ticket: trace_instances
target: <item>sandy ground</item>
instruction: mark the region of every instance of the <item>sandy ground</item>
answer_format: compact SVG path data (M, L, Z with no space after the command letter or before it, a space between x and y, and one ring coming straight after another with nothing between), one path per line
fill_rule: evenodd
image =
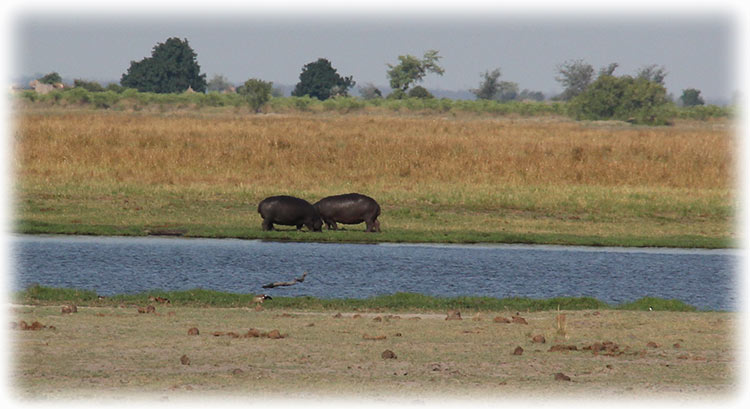
M62 313L62 306L14 306L10 307L12 360L9 376L13 395L17 400L47 402L62 399L100 399L116 401L124 396L148 399L241 399L248 396L287 400L315 398L423 401L461 399L622 399L663 398L672 401L730 401L738 394L738 352L734 340L739 317L736 313L599 311L527 312L462 312L462 319L448 319L448 312L412 313L381 311L304 311L240 308L197 308L173 307L156 303L152 312L138 312L138 306L104 307L79 307L75 313Z

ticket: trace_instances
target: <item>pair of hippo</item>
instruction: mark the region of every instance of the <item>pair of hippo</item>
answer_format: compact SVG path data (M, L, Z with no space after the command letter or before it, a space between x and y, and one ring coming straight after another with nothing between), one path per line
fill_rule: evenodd
M380 232L379 222L377 218L380 214L380 206L375 200L368 196L356 193L350 193L326 197L317 202L313 205L303 199L291 196L275 196L269 197L260 202L258 206L258 211L263 219L262 225L263 231L274 230L273 224L297 226L298 231L304 225L310 230L318 232L322 231L323 221L329 229L338 230L337 223L350 224L357 224L366 222L366 232Z

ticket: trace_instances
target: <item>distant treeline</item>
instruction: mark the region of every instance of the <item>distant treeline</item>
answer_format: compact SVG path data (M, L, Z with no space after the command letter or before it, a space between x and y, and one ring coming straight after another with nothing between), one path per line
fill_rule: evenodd
M303 112L332 112L345 113L372 110L436 113L461 112L502 115L513 114L524 116L541 116L548 115L571 116L568 102L558 101L514 101L502 102L494 100L455 100L444 98L365 99L351 96L330 98L323 101L307 96L293 97L273 97L262 107L261 112L268 113ZM90 91L80 87L52 91L46 94L40 94L32 90L19 91L15 94L17 99L41 105L58 106L84 106L99 109L126 110L154 110L185 109L211 107L227 107L246 108L248 104L246 98L241 94L212 92L204 93L173 93L169 94L142 92L133 89ZM682 107L671 103L667 105L668 117L676 119L701 119L733 117L735 113L735 107L724 107L713 105L705 105Z

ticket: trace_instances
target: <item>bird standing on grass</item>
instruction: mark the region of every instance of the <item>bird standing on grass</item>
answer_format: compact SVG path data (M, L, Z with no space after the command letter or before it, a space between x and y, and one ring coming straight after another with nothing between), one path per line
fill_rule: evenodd
M269 300L273 298L269 296L264 294L260 294L253 297L253 302L257 305L259 305L263 303L264 301L268 299Z

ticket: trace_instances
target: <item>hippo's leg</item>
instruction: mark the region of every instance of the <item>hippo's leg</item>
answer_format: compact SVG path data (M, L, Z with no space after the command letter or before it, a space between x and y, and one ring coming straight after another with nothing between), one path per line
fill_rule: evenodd
M380 224L378 220L377 219L373 219L371 229L370 231L373 232L381 232L380 228Z
M262 227L264 231L269 231L273 230L273 223L268 219L264 219L262 223Z
M303 224L300 224L296 225L296 228L298 231L302 229Z

